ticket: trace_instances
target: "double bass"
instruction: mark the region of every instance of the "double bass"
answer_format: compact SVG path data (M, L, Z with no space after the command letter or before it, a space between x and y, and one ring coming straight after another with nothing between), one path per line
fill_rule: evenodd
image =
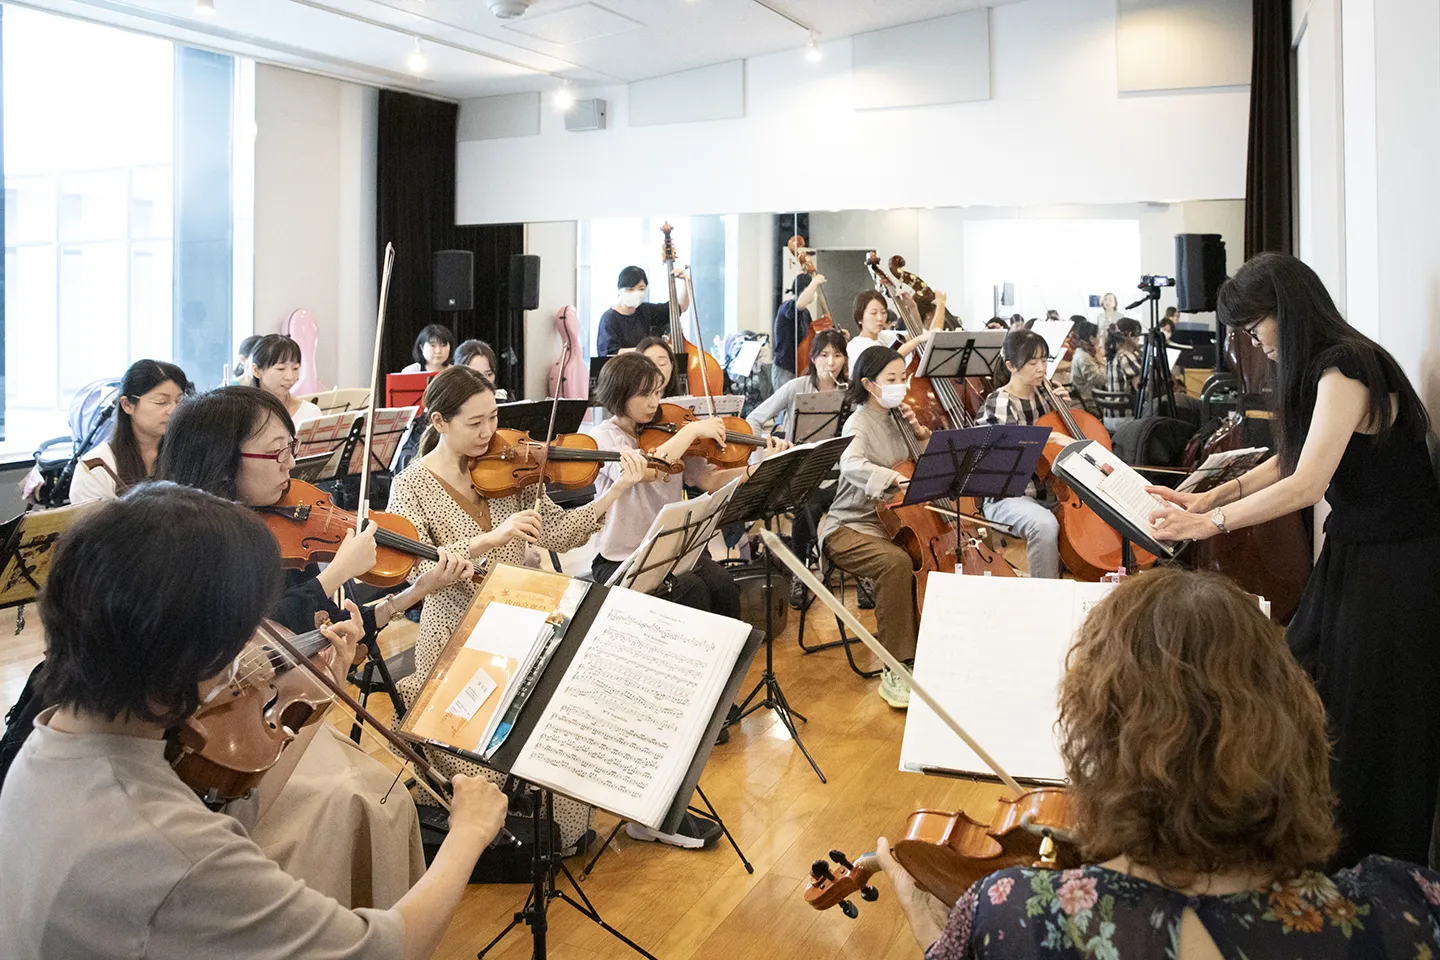
M798 340L795 353L796 375L801 376L808 372L814 339L817 333L834 327L833 319L822 288L817 288L816 293L817 311L812 311L812 318L803 337ZM805 247L805 238L799 234L791 237L787 244L787 248L796 258L802 272L814 278L817 274L817 267L812 254Z
M696 343L689 342L684 336L682 314L678 303L676 281L674 274L677 257L672 237L673 227L667 222L660 227L664 236L662 259L666 266L670 314L669 337L672 351L678 355L683 353L685 357L684 368L688 393L693 396L722 394L724 390L723 372L717 360ZM693 291L690 304L694 310ZM696 317L697 331L699 327L697 312Z

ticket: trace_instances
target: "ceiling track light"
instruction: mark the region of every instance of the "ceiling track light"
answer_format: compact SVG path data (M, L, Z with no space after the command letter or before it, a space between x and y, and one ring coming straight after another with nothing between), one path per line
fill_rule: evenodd
M822 58L822 53L815 33L812 30L805 49L805 58L808 62L815 63L819 62Z
M414 46L406 61L408 69L413 73L424 73L428 66L428 59L421 46L421 41L418 36L414 38Z
M194 13L199 16L211 17L217 14L215 0L195 0Z
M576 100L574 92L570 85L569 80L564 80L560 88L557 89L553 95L553 101L555 106L562 112L568 112L574 107Z

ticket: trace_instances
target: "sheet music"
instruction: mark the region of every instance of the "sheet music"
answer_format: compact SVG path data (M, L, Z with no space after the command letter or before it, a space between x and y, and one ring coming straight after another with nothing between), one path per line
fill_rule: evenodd
M547 620L546 611L525 608L493 600L486 607L464 644L464 648L488 652L522 661L528 658Z
M1014 778L1060 781L1066 776L1053 731L1058 714L1056 696L1066 654L1088 611L1113 589L1113 585L1061 580L983 577L932 572L920 627L914 672L917 679ZM992 771L917 697L910 698L899 769L915 772L928 768L987 775ZM1017 611L1023 611L1023 627L1017 628Z
M1163 499L1146 491L1146 481L1136 471L1098 443L1090 441L1074 453L1065 457L1065 474L1071 479L1100 494L1108 503L1140 529L1146 531L1151 530L1149 516L1154 510L1168 505Z
M758 340L747 340L742 342L735 356L727 367L727 371L733 377L748 377L754 372L754 368L762 350L766 344Z
M1194 471L1182 480L1176 489L1180 492L1204 492L1200 490L1203 483L1206 491L1215 485L1207 482L1217 475L1233 467L1238 476L1262 462L1269 451L1269 447L1252 447L1236 450L1213 453Z
M684 406L698 416L709 416L712 402L715 414L722 416L740 416L744 402L744 397L736 395L718 395L711 398L690 396L666 397L663 402Z
M1073 323L1069 321L1059 321L1043 320L1035 323L1030 329L1044 339L1048 347L1047 377L1052 377L1062 360L1064 342L1073 327Z
M745 623L673 604L630 590L612 588L557 689L512 768L515 775L654 828L662 822L691 763L750 629Z

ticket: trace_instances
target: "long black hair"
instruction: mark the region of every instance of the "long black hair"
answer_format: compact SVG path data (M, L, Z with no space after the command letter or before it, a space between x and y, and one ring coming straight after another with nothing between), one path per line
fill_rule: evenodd
M889 347L878 345L866 348L856 360L846 392L845 403L848 408L857 409L867 401L871 395L863 384L866 379L875 382L887 366L895 361L903 359L901 354Z
M1364 384L1369 392L1368 421L1379 426L1378 441L1383 443L1398 426L1423 441L1429 429L1429 418L1418 395L1396 360L1382 347L1349 325L1337 308L1320 278L1307 264L1292 256L1272 252L1255 255L1221 287L1216 303L1219 321L1232 328L1243 328L1271 316L1276 320L1278 341L1274 420L1282 474L1289 475L1296 467L1311 421L1321 375L1332 366ZM1398 412L1391 403L1390 393L1398 394Z
M817 389L819 388L818 368L815 361L823 351L828 347L835 349L843 356L847 356L847 369L838 380L842 385L845 381L845 375L848 371L847 341L843 333L837 329L831 329L818 332L813 339L809 354L810 368L808 375L812 385Z
M114 719L125 716L162 724L176 723L197 709L200 682L220 673L237 655L281 593L281 568L277 543L253 512L198 491L166 483L147 483L81 519L60 538L40 600L48 657L40 685L44 702ZM164 558L151 563L141 576L137 558Z
M149 472L145 465L134 430L133 419L121 403L117 403L108 442L116 463L116 472L121 482L128 487L147 477ZM136 405L147 392L172 381L187 396L193 393L193 385L179 367L167 362L146 359L137 361L128 368L121 382L121 396Z
M172 417L157 468L156 478L199 489L231 501L238 500L237 480L240 472L242 446L264 426L268 416L274 416L295 436L295 426L282 401L262 389L242 386L227 386L205 393L184 403Z

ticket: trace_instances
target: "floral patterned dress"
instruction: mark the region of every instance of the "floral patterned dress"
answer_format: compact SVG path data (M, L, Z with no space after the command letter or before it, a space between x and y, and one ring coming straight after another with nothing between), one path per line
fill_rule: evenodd
M926 952L926 960L1079 960L1176 959L1181 920L1186 907L1194 910L1225 960L1327 960L1342 958L1429 960L1440 957L1440 873L1376 855L1333 877L1312 871L1264 890L1216 896L1189 896L1098 865L1063 871L1016 868L995 873L976 884L952 909L944 935Z

